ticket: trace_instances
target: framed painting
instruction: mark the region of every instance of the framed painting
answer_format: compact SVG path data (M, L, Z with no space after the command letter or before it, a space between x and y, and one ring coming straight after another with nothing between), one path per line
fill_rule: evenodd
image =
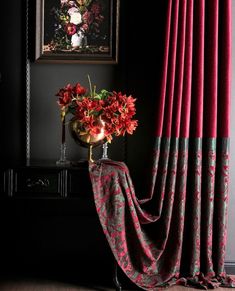
M108 63L113 64L118 62L118 45L119 23L119 10L120 0L36 0L36 38L35 61L48 62L66 62L89 63Z

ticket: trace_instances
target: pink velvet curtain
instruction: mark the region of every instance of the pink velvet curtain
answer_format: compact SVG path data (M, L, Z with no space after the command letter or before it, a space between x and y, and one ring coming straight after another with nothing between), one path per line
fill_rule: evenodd
M231 0L221 0L169 0L167 13L165 47L161 90L156 113L156 151L153 172L155 176L152 189L151 196L156 192L156 181L162 180L162 168L164 169L166 182L164 190L160 191L163 195L169 182L174 180L174 196L177 197L177 182L180 189L181 199L187 198L181 210L185 213L184 219L179 222L184 230L179 236L177 242L183 241L182 247L181 270L188 276L194 276L202 273L207 276L224 274L224 262L226 238L226 227L229 169L230 88L231 72ZM172 179L170 165L166 162L172 154L177 156L176 180ZM159 160L165 151L164 160L158 169ZM172 234L169 226L168 235ZM163 143L169 144L167 148Z
M235 287L234 282L227 276L224 268L225 250L227 230L227 214L229 171L229 139L231 60L231 0L167 0L168 4L165 31L164 54L160 92L157 96L155 144L150 188L146 198L141 200L137 198L127 169L124 164L110 162L90 165L90 172L97 210L106 236L119 265L130 279L140 287L146 290L157 290L161 286L180 284L205 288L213 288L221 285Z
M175 137L182 137L186 138L190 136L195 137L229 137L229 126L231 62L231 0L168 0L168 8L167 12L165 48L161 91L156 116L156 136Z

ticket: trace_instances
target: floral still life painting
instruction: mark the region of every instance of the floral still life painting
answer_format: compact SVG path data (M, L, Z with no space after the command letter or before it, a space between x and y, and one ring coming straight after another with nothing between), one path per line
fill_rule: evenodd
M36 55L36 60L54 60L86 62L108 62L113 63L117 61L118 17L119 0L42 0L38 0L37 6Z

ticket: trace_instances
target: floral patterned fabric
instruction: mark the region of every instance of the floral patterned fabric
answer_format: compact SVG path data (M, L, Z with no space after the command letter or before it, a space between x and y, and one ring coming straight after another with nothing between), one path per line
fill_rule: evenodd
M137 285L145 290L158 290L162 287L174 284L179 284L207 289L220 286L235 287L235 282L227 276L224 267L225 250L227 231L227 215L229 172L230 101L231 83L231 6L231 0L169 0L165 1L156 1L156 5L165 2L162 12L165 22L162 27L164 31L164 41L158 43L163 45L161 74L159 86L156 85L156 96L154 106L154 129L155 142L154 153L148 153L153 165L150 174L141 158L139 164L147 174L143 181L145 193L135 193L127 166L122 162L104 161L90 164L90 174L97 211L103 229L117 262L127 276ZM153 36L157 37L153 25ZM147 96L141 96L144 101Z
M226 237L228 190L228 160L229 140L212 138L204 139L198 138L191 140L184 138L157 138L156 142L152 175L152 186L147 198L139 200L135 192L127 166L122 162L115 162L111 160L106 160L90 163L89 169L97 212L106 237L114 255L119 265L127 276L138 286L145 290L157 290L162 287L178 284L189 286L195 286L206 289L220 286L235 287L235 282L225 274L224 264Z

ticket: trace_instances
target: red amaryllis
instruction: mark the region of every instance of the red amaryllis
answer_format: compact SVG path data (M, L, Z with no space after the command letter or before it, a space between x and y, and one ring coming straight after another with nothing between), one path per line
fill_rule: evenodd
M74 88L74 93L80 95L84 95L86 92L86 88L80 85L80 83L77 83Z
M60 96L59 99L58 104L62 107L64 107L70 104L72 100L71 97L71 93L67 91L63 93L64 94Z
M133 132L136 128L138 124L138 121L136 120L128 120L126 123L126 129L127 133L132 134L133 134ZM124 132L121 134L123 135L126 133Z
M136 113L135 103L136 99L131 96L114 91L110 92L104 89L98 92L96 91L96 87L92 88L90 83L90 90L88 90L79 83L77 83L73 86L69 84L61 89L59 91L56 95L60 97L58 102L62 109L66 108L65 114L72 113L74 119L78 120L81 127L80 130L84 134L96 135L101 133L101 123L104 123L103 130L107 141L111 141L113 135L118 136L123 136L127 133L132 135L138 124L138 121L133 118Z

